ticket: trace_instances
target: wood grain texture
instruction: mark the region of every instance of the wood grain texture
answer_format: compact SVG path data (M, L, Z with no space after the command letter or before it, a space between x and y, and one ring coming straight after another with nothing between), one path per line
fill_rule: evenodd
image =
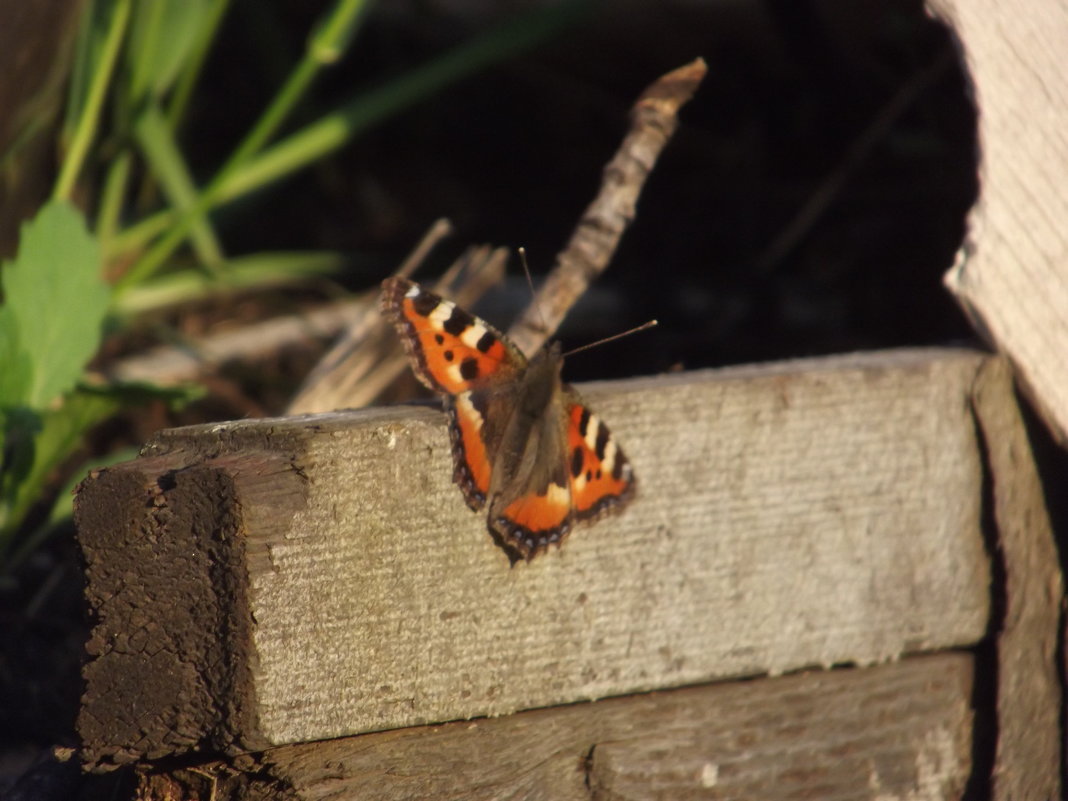
M1004 576L1004 611L997 637L998 661L997 681L998 739L992 781L993 799L1061 799L1062 691L1058 670L1059 648L1064 588L1055 540L1042 485L1018 408L1001 400L1013 390L1012 376L1005 361L992 361L984 368L976 388L976 407L990 467L998 554Z
M1020 5L990 0L931 0L932 10L952 24L961 40L977 96L982 157L982 197L970 220L972 252L947 275L947 284L989 339L1011 358L1034 401L1062 442L1068 441L1068 320L1068 189L1068 83L1064 79L1064 57L1068 34L1068 6L1057 0L1036 0Z
M507 717L416 728L279 748L244 760L241 772L219 763L143 777L141 799L172 798L175 785L186 788L184 798L250 801L303 801L332 799L403 800L455 798L476 801L502 798L553 801L746 798L754 801L799 798L933 801L959 798L970 773L972 664L968 654L954 653L910 659L878 667L815 672L746 682L730 682L521 713Z
M744 675L775 674L812 665L881 663L907 653L975 643L987 629L989 571L980 529L982 474L970 401L976 375L987 357L961 349L893 352L694 373L584 387L587 397L616 433L636 468L639 495L624 514L576 531L563 548L512 568L452 483L448 437L440 411L407 407L287 419L248 421L163 432L145 451L152 457L188 462L234 458L228 474L240 476L240 454L273 452L300 477L305 495L301 509L253 522L237 503L247 598L250 642L231 645L232 654L249 654L247 696L234 700L245 721L211 722L246 744L283 744L605 697ZM94 504L91 481L78 504Z

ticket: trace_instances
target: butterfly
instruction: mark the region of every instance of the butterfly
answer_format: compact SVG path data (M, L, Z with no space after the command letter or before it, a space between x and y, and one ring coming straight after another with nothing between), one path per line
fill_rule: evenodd
M382 282L381 311L397 328L417 379L443 397L451 435L455 480L471 510L478 511L488 506L488 529L513 559L530 559L566 538L575 522L592 518L606 509L626 503L634 494L635 480L631 466L602 421L561 378L563 358L558 342L541 349L529 359L497 329L451 302L405 279L394 277Z

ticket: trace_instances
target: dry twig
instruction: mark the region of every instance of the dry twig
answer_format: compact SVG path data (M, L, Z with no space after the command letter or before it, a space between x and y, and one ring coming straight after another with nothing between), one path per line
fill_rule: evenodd
M567 246L558 254L555 267L547 277L533 302L507 334L527 354L533 353L554 333L568 311L596 277L607 267L625 230L634 218L637 199L662 150L676 129L678 111L693 95L707 71L706 63L699 58L691 63L665 74L644 91L631 110L631 127L613 158L605 167L601 189L580 220Z

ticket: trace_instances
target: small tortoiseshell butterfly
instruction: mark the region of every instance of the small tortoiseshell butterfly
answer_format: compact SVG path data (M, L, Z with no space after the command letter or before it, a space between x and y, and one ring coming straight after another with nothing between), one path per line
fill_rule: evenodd
M635 489L631 466L603 423L561 379L562 356L559 342L543 348L528 361L517 347L487 323L412 282L396 277L384 280L381 307L400 333L417 378L442 396L449 417L456 481L469 507L476 511L488 504L488 528L495 539L509 551L528 560L566 537L575 521L594 517L602 510L627 501Z

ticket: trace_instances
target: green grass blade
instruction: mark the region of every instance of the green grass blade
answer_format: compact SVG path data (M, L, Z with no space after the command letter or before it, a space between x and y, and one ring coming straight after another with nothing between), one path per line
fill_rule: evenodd
M64 121L60 138L61 143L67 147L73 136L88 100L92 77L98 72L100 56L108 29L107 23L115 0L89 0L83 9L74 45L74 51Z
M304 95L308 87L324 66L335 63L354 34L360 20L366 0L337 0L331 12L322 19L309 39L305 53L270 104L221 170L219 175L225 175L256 153L267 143Z
M112 244L119 222L126 190L129 181L133 157L131 151L125 150L116 156L109 165L100 201L95 230L103 254L105 266L108 264L107 255L112 250Z
M173 85L192 54L201 29L210 21L216 0L153 0L137 3L131 25L129 44L127 49L128 103L132 109L139 109L146 100L159 100Z
M184 213L192 213L198 204L199 193L176 143L172 138L172 131L161 111L153 100L148 100L134 127L135 136L145 161L150 167L172 206ZM191 239L198 258L206 267L215 268L223 261L223 253L215 234L208 220L203 214L194 219L191 229Z
M195 302L223 292L258 290L287 286L312 278L339 273L343 270L352 268L352 259L344 254L335 252L271 252L234 258L227 261L217 275L211 276L189 270L182 270L158 277L132 288L120 296L113 307L113 313L122 316L142 314L185 303Z
M142 250L153 240L163 234L174 221L177 216L172 209L163 209L144 218L119 231L106 243L105 262L108 264L137 253Z
M137 109L150 92L150 88L155 77L154 70L155 53L162 28L165 9L170 0L151 0L151 2L141 2L134 7L128 42L125 52L125 88L127 93L126 104L128 108Z

